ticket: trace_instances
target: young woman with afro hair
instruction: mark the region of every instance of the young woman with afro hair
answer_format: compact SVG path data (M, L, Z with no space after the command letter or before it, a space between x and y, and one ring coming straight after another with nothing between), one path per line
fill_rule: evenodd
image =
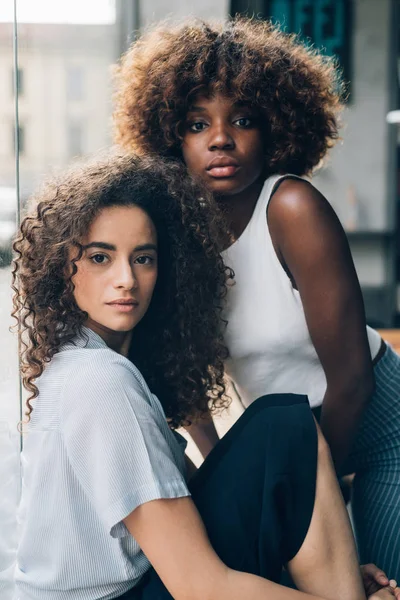
M141 36L122 58L116 75L115 114L115 141L127 151L165 157L184 162L190 173L204 182L223 211L226 221L223 258L235 274L235 285L229 289L224 315L228 322L225 339L230 354L224 366L246 408L262 394L295 392L307 395L328 442L338 474L356 473L352 491L352 508L361 563L373 562L400 579L400 357L366 324L361 291L344 230L330 204L309 180L338 138L342 86L335 62L269 23L237 17L226 24L189 20L176 24L161 23ZM219 439L210 419L191 427L191 432L205 456Z

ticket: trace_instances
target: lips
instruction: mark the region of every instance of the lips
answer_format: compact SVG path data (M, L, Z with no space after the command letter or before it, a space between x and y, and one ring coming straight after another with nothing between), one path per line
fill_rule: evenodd
M109 306L119 313L129 313L133 312L139 303L135 300L122 298L124 299L119 299L106 303Z
M112 305L130 306L134 306L138 305L138 302L136 300L132 299L118 299L110 302L108 302L105 304Z
M237 161L230 157L222 156L215 156L210 162L207 166L206 170L210 176L217 178L224 177L230 177L234 176L240 167Z

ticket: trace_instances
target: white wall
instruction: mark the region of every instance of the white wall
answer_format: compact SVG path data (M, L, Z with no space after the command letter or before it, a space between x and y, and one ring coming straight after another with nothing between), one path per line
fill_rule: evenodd
M199 0L195 1L181 0L142 0L140 7L140 18L141 26L145 26L152 22L171 16L178 18L185 17L190 15L206 19L213 18L219 18L224 19L228 15L229 5L229 0Z

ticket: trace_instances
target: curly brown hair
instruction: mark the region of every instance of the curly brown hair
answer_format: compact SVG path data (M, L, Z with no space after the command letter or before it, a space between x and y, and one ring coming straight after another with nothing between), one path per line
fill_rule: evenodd
M34 199L34 207L22 222L19 235L14 244L16 255L13 270L14 305L13 316L18 320L22 346L22 369L24 385L30 393L27 403L28 421L32 408L31 401L39 394L35 382L62 344L72 340L80 331L88 315L79 309L74 299L72 277L77 271L76 262L83 255L81 241L96 216L104 207L134 205L143 209L153 221L158 235L159 273L152 301L146 314L136 328L129 358L138 366L152 390L159 398L173 428L189 422L192 416L207 412L209 403L214 410L228 405L223 377L223 362L228 354L222 340L221 307L230 273L223 264L218 243L220 219L213 200L188 177L182 164L127 156L113 156L76 167L63 176L50 180ZM68 250L75 245L79 250L78 256L71 261Z
M200 92L210 95L219 91L236 101L250 105L260 112L265 146L266 174L285 172L302 175L312 172L338 138L338 119L344 87L334 59L326 57L301 42L296 36L284 33L270 22L238 17L226 23L211 23L198 20L187 20L179 24L162 23L147 32L131 46L116 69L115 78L116 87L114 121L115 141L127 150L145 154L181 157L180 149L184 122L189 104L194 95Z

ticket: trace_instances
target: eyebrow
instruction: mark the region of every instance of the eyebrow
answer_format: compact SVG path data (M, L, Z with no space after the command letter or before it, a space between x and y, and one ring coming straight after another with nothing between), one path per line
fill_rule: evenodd
M192 105L188 107L188 112L206 112L206 108L198 106Z
M245 102L241 102L239 101L232 104L232 108L233 110L242 109L247 109L254 112L258 109L255 108ZM200 106L192 105L188 107L188 112L205 112L208 110L205 108Z
M118 249L115 245L103 242L95 241L83 246L83 249L86 250L90 248L99 248L112 251L116 251ZM135 252L139 251L152 250L157 251L157 247L155 244L149 243L136 246L134 249Z

